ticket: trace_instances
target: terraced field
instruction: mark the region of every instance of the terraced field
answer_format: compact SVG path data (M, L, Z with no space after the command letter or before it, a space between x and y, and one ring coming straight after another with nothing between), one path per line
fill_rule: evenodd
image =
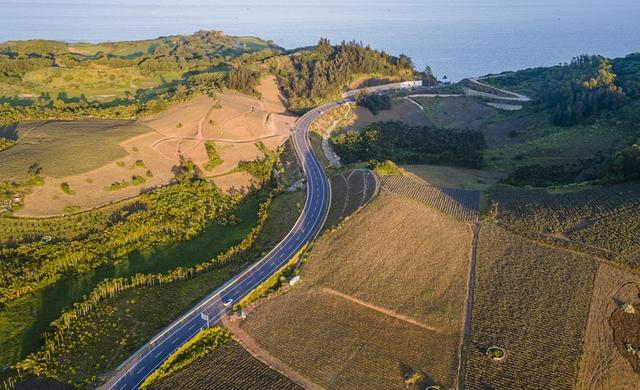
M465 386L469 389L504 388L531 389L551 388L564 389L572 388L576 379L597 266L596 262L591 258L537 244L512 234L494 224L486 224L480 231L473 312L466 364ZM495 361L484 354L490 346L502 347L506 353L504 360Z
M394 193L412 198L449 215L459 220L467 222L475 222L479 220L480 200L480 192L467 190L442 188L417 181L408 177L402 176L386 176L381 178L382 188Z
M194 389L201 388L226 390L231 389L298 390L302 388L283 375L266 365L254 357L235 341L230 341L217 349L174 373L153 383L152 388L160 390L167 389Z
M377 193L379 184L373 172L366 170L351 170L339 175L333 176L330 180L332 194L330 210L324 228L328 229L344 220L356 211L370 202Z

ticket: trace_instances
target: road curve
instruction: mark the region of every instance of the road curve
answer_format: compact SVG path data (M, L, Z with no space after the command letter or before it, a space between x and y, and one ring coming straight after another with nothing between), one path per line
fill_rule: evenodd
M115 374L101 388L110 390L135 389L173 352L205 327L214 325L230 310L233 304L237 302L272 275L285 264L308 243L316 237L326 219L331 197L329 182L318 159L314 154L309 143L308 133L311 123L325 111L338 106L345 101L340 101L327 104L310 111L298 120L292 136L293 145L306 177L307 191L305 206L299 218L292 229L282 241L262 259L237 275L204 299L189 311L158 334L117 368Z

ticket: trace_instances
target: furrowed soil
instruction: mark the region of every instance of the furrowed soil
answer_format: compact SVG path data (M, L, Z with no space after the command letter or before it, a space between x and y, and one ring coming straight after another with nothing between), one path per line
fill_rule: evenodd
M194 362L184 367L167 377L155 381L151 387L159 390L168 389L192 389L201 388L226 390L231 389L297 390L302 388L285 376L274 370L259 360L255 358L236 341L230 341L217 349Z
M640 285L640 277L626 272L607 264L601 264L597 272L586 330L580 369L576 385L577 389L636 389L640 380L640 374L634 371L626 357L621 354L616 345L610 319L613 313L624 303L637 304L640 300L638 296Z
M284 363L313 382L328 388L405 388L404 377L418 372L422 379L411 389L433 384L449 387L454 385L465 295L465 288L471 241L471 232L468 226L403 197L383 191L369 206L353 216L339 230L324 233L314 246L300 276L302 281L286 293L267 299L250 312L242 327L258 344Z
M465 388L473 389L502 388L534 389L541 388L572 389L576 379L597 267L596 262L591 258L537 244L509 233L493 224L486 224L480 231L471 331L467 350ZM506 357L501 361L494 361L484 354L491 345L505 349Z
M324 229L329 229L339 223L362 207L369 203L373 198L378 188L377 180L373 172L366 170L351 170L342 174L334 176L330 179L330 183L332 192L331 203Z

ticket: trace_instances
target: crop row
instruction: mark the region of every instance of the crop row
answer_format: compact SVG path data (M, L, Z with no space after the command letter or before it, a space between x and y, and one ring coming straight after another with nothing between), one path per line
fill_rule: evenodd
M499 219L504 222L534 231L549 233L560 233L576 227L586 221L603 218L628 209L640 207L640 183L628 183L626 184L561 194L551 194L543 190L519 189L499 187L492 191L491 198Z
M442 212L462 221L469 222L475 222L479 220L480 198L480 193L476 191L443 188L422 183L407 177L401 176L386 176L381 178L382 187L394 193L408 197L419 201Z
M299 389L300 387L283 375L273 370L263 363L255 358L234 340L221 346L215 351L192 363L171 375L155 382L152 388L161 389L188 389L201 388L205 383L207 389L293 389Z

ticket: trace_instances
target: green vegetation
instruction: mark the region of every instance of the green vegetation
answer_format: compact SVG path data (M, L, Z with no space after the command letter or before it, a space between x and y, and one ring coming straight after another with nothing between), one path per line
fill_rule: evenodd
M130 186L131 185L137 186L142 184L146 182L146 180L144 177L137 175L133 175L130 181L126 181L116 182L112 183L110 186L105 188L106 191L117 191L125 188Z
M238 165L238 169L249 173L264 182L270 181L274 167L274 166L278 158L278 154L268 149L262 142L257 142L256 147L263 153L263 157L257 159L253 161L241 161Z
M383 176L398 175L402 175L402 174L399 168L393 161L387 160L383 161L371 160L369 163L369 169L373 170L377 175Z
M45 336L45 347L18 364L22 373L37 373L79 386L86 386L97 381L97 373L110 370L138 348L160 329L165 326L213 289L222 284L239 271L243 266L258 259L284 237L297 218L297 214L288 212L299 199L299 193L278 195L272 203L269 198L260 207L258 223L240 243L225 250L212 259L188 268L178 268L163 274L136 275L132 277L107 280L99 286L83 301L78 303L53 323L53 332Z
M0 44L0 102L0 123L53 118L62 119L73 119L90 117L132 119L165 109L169 104L187 99L195 93L214 93L229 83L241 90L250 89L252 80L234 76L227 77L229 68L244 64L251 64L281 53L280 48L268 42L251 37L232 37L217 31L200 31L191 35L163 37L154 40L93 44L71 44L41 40L13 41Z
M379 74L385 76L398 76L404 79L409 79L413 77L413 65L410 59L403 55L397 58L382 52L378 52L355 42L344 42L337 46L332 46L327 39L321 39L313 50L302 50L294 53L289 57L281 57L271 62L271 71L278 76L279 82L286 96L289 100L290 109L294 111L304 111L338 96L348 84L355 75L362 74Z
M13 140L2 137L0 137L0 151L6 150L15 145L16 142Z
M23 179L28 176L30 168L37 165L38 174L57 177L72 176L95 169L126 156L126 151L119 144L125 140L151 131L149 127L130 121L108 120L88 120L66 122L58 121L36 122L28 122L0 129L0 133L4 130L14 132L19 140L12 148L0 152L0 159L4 162L0 174L0 180L7 180L12 176L19 180ZM57 153L50 153L53 149Z
M151 247L159 244L189 239L198 234L210 221L225 217L225 213L235 206L235 201L224 194L212 184L199 178L193 165L187 162L176 184L160 189L155 192L141 196L139 208L122 214L121 219L117 219L108 228L77 241L49 244L37 242L22 244L15 248L4 248L0 250L2 276L0 280L0 301L5 303L52 282L64 272L85 272L109 261L114 261L132 251Z
M73 195L74 193L74 191L72 191L68 183L66 182L64 182L60 184L60 187L62 191L69 195Z
M387 110L391 109L391 99L388 95L370 94L363 92L358 95L356 100L358 105L365 107L370 110L372 114L377 115L380 111Z
M539 99L541 104L550 111L550 119L555 125L570 126L582 122L591 116L605 110L620 107L625 101L623 90L615 83L616 77L610 61L602 57L583 55L572 59L571 63L547 68L538 68L521 71L487 80L503 87L531 91ZM640 67L635 71L640 73Z
M448 164L472 168L479 167L482 163L482 151L485 147L484 135L476 131L466 131L426 127L412 127L400 122L381 122L367 126L362 132L350 131L333 136L330 141L336 152L346 164L358 161L380 160L378 161L391 160L403 164L411 163Z
M153 386L154 382L171 375L178 370L201 358L207 354L217 349L231 340L231 334L226 330L220 327L215 327L203 330L179 348L171 355L141 384L140 389L146 389Z
M136 160L135 163L135 167L141 168L145 168L146 167L144 161L142 160Z
M258 94L255 89L260 82L262 76L261 72L257 71L246 65L241 66L236 68L232 68L228 73L227 80L227 85L229 88L248 93L254 95Z
M221 159L216 150L215 143L212 141L205 142L205 146L208 158L208 161L204 165L204 169L208 171L212 170L216 167L222 164L224 161Z

